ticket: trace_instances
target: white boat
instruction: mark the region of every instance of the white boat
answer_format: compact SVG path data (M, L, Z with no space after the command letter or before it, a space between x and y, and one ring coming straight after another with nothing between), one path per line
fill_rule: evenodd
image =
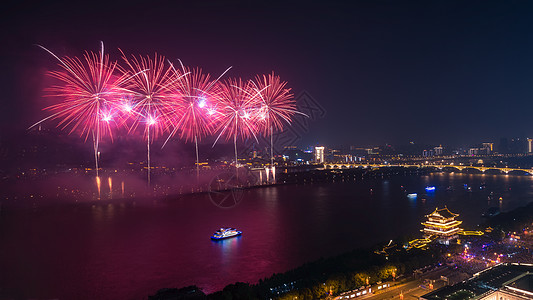
M225 228L223 227L216 231L211 237L212 240L220 240L229 238L239 236L242 234L242 231L240 231L234 228Z

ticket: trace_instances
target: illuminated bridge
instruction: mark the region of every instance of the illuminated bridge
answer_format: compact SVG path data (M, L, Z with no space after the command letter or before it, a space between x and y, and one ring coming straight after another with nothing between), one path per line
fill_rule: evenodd
M324 163L324 168L329 169L340 169L363 168L383 168L394 167L417 168L432 168L441 170L444 169L455 169L461 171L465 169L474 169L484 173L485 171L490 170L496 170L501 172L507 174L514 171L521 172L533 175L533 169L515 168L506 168L478 166L458 165L443 164L439 165L413 164L367 164L335 163Z

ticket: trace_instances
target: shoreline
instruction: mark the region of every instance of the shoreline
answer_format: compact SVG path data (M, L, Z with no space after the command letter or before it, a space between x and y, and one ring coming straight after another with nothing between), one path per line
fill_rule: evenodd
M230 192L237 190L249 190L282 186L303 185L319 183L334 183L340 181L358 181L372 179L382 179L397 176L418 176L437 173L448 174L456 174L440 170L422 169L414 170L408 170L402 167L393 167L387 169L388 173L378 169L365 170L363 169L346 169L342 170L328 169L323 169L307 170L300 172L287 173L294 175L304 175L297 179L291 178L280 179L277 183L269 183L237 187L211 191L205 191L200 188L194 189L190 192L175 192L167 194L161 194L146 192L132 195L128 197L119 197L104 199L98 199L68 200L64 197L57 197L51 201L51 197L39 203L35 202L37 197L28 199L27 203L20 203L23 201L5 201L0 200L0 215L4 212L19 210L31 210L48 207L56 205L98 205L143 203L148 199L152 199L156 201L170 201L186 197L192 197L202 195L208 195L213 192L219 193ZM512 176L519 177L530 176L523 174L490 174L490 176ZM458 174L469 175L486 175L479 173L467 173L461 172ZM360 177L355 178L354 173ZM341 170L342 176L338 175ZM398 170L404 171L401 174Z
M85 197L73 200L68 196L46 197L37 195L16 200L0 200L0 214L4 211L24 209L35 209L59 204L82 205L100 205L130 203L139 201L142 202L149 198L158 201L165 201L171 198L182 197L189 197L199 195L206 195L212 192L230 192L234 190L247 190L280 186L304 184L325 183L329 182L334 183L338 180L352 180L356 181L374 178L382 178L396 176L417 176L432 173L435 171L427 170L408 170L405 168L401 168L402 172L398 172L398 168L391 168L386 171L375 169L370 170L360 169L350 169L342 170L343 176L339 175L340 170L318 169L280 174L276 183L266 183L262 184L246 185L224 189L211 190L205 190L201 187L191 188L191 192L181 192L183 186L180 187L180 191L176 191L166 194L157 193L152 190L161 187L156 183L151 187L152 191L147 191L145 186L139 193L135 192L127 197L119 197L99 199L93 194L90 200ZM94 180L93 176L79 176L79 178L86 180ZM23 182L32 185L32 181ZM162 186L169 189L172 186ZM49 180L56 180L50 176ZM284 178L284 174L288 175Z

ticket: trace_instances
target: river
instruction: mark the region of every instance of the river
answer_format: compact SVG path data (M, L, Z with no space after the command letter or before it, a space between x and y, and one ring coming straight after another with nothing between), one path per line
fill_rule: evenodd
M222 205L207 194L200 194L160 199L141 199L71 204L58 204L29 209L4 209L0 214L0 298L71 299L142 299L164 287L179 287L196 284L206 292L216 291L233 282L240 281L253 283L276 272L283 272L307 262L406 235L419 236L423 217L438 207L447 205L451 212L459 213L465 229L473 229L482 221L481 214L491 207L499 207L504 212L526 204L533 199L533 177L528 176L434 173L420 176L396 176L385 178L298 185L283 185L243 190L233 194L238 199L228 205ZM243 236L220 242L210 241L210 235L221 226L235 227L243 231ZM425 194L425 186L436 186L436 192ZM406 192L419 194L415 199L406 196Z

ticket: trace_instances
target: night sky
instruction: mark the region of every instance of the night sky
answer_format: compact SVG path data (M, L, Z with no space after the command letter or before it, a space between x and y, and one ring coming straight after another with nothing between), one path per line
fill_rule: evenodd
M119 47L128 53L152 54L156 51L174 60L180 57L187 65L198 66L217 76L229 66L234 66L229 75L247 78L273 70L289 83L295 94L306 91L326 110L326 117L312 122L308 133L304 134L301 144L348 145L424 143L466 145L508 137L533 136L531 118L533 103L533 1L350 1L344 2L326 1L322 3L267 1L251 4L244 1L191 1L185 4L174 1L130 1L119 4L97 1L54 3L21 1L1 8L1 75L2 101L0 138L22 130L45 116L39 110L48 104L42 96L46 81L45 71L56 66L54 59L34 44L43 45L60 55L81 55L84 50L98 51L99 41L104 41L107 50L114 59L120 59Z

